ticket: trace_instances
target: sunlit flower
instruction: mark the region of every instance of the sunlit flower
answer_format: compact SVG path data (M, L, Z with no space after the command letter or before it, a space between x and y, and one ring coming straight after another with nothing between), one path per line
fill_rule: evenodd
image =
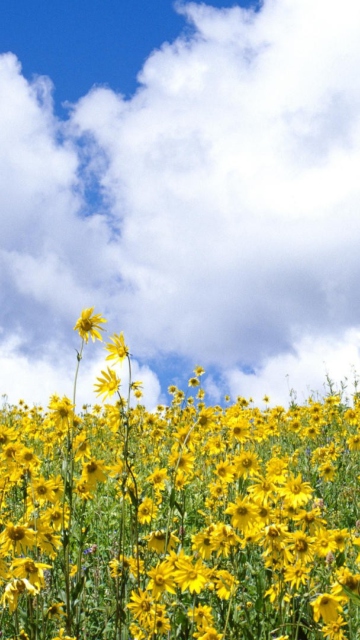
M124 335L122 331L119 335L114 334L110 339L113 343L113 344L108 343L105 348L109 353L105 360L115 360L115 362L121 363L125 358L129 356L129 349L125 343Z
M152 610L153 600L149 593L140 589L139 588L137 592L133 591L131 595L130 601L127 605L127 607L131 612L135 619L139 621L140 624L149 628L151 624L152 616Z
M147 586L147 590L152 590L152 594L155 599L159 598L161 594L165 591L174 594L176 593L174 588L175 584L172 575L172 570L166 563L162 562L163 563L158 563L156 567L148 571L148 575L151 579Z
M322 627L321 631L325 637L329 640L346 640L347 635L346 637L343 627L346 626L346 623L342 616L337 616L336 620L332 620Z
M81 338L87 343L90 335L93 342L97 339L102 341L102 337L100 331L104 331L103 330L100 325L107 322L100 314L93 314L94 307L90 307L92 308L83 309L80 317L77 321L74 327L74 330L78 331Z
M258 512L256 507L257 506L250 502L248 498L244 498L238 497L235 503L229 503L228 507L224 512L232 516L231 521L232 526L239 529L243 531L247 529L249 525L254 523L258 518Z
M99 384L94 384L95 391L97 392L97 396L104 395L104 400L108 397L110 397L116 393L119 389L121 381L116 374L114 370L107 367L107 371L101 371L102 377L97 378Z
M18 558L13 560L10 569L12 575L16 578L25 578L35 587L39 590L45 586L44 570L53 568L49 565L44 563L35 562L32 558L26 557L24 558Z
M6 525L4 530L0 535L0 543L2 552L5 554L12 551L14 554L25 553L27 549L32 547L36 544L35 531L26 525L14 525L10 523Z
M138 519L141 524L149 524L154 517L156 516L157 510L156 506L151 498L145 497L141 504L139 505L138 512Z
M291 474L285 485L279 489L280 495L284 496L286 502L296 509L298 507L305 505L310 499L313 491L309 483L302 480L301 473L296 477Z
M206 568L200 559L194 564L187 560L178 559L177 564L177 568L174 573L174 578L176 582L181 589L182 592L188 589L192 593L200 593L205 586L208 580L206 576Z
M4 592L1 598L1 601L4 606L8 605L11 613L17 609L19 597L24 593L28 593L32 595L36 595L39 591L25 578L21 579L15 579L6 585Z
M319 595L315 600L310 603L313 608L314 621L318 622L321 616L325 624L329 623L333 621L337 620L339 612L341 612L342 608L340 604L341 600L338 596L334 596L328 593L324 593Z

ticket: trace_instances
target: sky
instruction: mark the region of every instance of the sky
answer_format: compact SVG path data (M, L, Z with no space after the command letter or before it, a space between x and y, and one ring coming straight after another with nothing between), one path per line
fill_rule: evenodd
M106 337L123 330L134 359L134 376L144 382L144 399L149 408L168 401L167 386L174 383L184 388L196 365L204 366L207 402L220 403L225 395L252 397L259 403L266 393L274 403L288 404L295 393L299 402L325 393L327 376L350 394L360 370L359 225L360 156L359 5L355 0L344 0L341 6L333 0L265 0L260 3L140 1L4 1L0 33L0 390L12 403L20 399L45 405L51 393L71 395L79 338L72 329L83 308L93 307L108 319ZM105 365L103 344L88 344L82 361L78 389L78 403L94 403L93 384Z

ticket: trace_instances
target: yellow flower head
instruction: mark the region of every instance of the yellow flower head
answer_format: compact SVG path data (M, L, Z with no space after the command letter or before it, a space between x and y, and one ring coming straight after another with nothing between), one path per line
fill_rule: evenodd
M111 396L118 391L121 381L117 376L115 372L107 366L107 372L101 370L102 377L97 377L98 383L94 385L97 396L104 395L104 399Z
M311 604L313 608L314 619L317 623L321 617L325 624L335 621L338 617L338 613L342 611L342 607L340 606L341 598L327 593L319 595Z
M74 330L77 330L81 338L87 343L90 335L93 342L97 339L102 341L102 337L99 331L104 331L100 326L100 324L107 322L100 314L93 314L94 307L90 307L92 308L83 309L80 317L77 321L74 327Z
M109 354L106 358L106 360L114 360L119 363L129 355L129 349L125 342L124 335L122 331L119 335L114 334L110 339L114 344L107 343L106 350L109 351Z

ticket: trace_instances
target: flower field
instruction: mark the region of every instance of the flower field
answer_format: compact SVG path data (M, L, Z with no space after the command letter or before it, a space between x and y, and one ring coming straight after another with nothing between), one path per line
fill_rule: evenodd
M265 401L261 409L245 398L224 399L224 406L208 406L202 383L204 370L197 365L185 391L169 386L169 403L149 413L141 403L141 382L131 380L131 355L122 333L112 336L105 347L108 364L94 385L104 404L75 410L77 376L90 339L102 340L104 319L91 308L83 311L75 326L81 342L77 358L73 398L52 396L47 410L27 407L21 400L16 407L5 403L1 410L0 439L0 560L0 638L42 640L145 640L157 638L212 640L354 640L360 637L360 515L359 511L360 447L360 396L356 392L350 404L332 390L321 400L310 398L302 407L292 401L289 408L271 406ZM129 366L129 388L123 389L117 370L119 363ZM116 404L107 404L108 398L116 398Z

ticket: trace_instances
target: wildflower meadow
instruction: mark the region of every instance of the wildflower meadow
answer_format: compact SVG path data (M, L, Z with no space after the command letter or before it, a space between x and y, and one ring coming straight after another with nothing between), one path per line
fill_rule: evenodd
M360 393L348 400L330 385L324 398L311 397L301 406L292 398L289 407L271 407L266 396L261 410L248 398L225 398L222 406L207 405L203 383L205 372L201 366L196 366L184 391L170 384L167 403L150 412L142 404L142 383L132 379L130 350L122 333L111 336L104 350L105 365L94 385L102 404L79 409L76 404L76 383L92 340L103 340L105 319L91 308L83 310L74 328L79 333L79 348L74 368L74 397L51 396L47 409L4 403L1 410L0 439L0 599L0 636L7 640L153 640L157 638L185 640L354 640L360 637L360 506ZM126 365L130 382L124 387L119 377Z

